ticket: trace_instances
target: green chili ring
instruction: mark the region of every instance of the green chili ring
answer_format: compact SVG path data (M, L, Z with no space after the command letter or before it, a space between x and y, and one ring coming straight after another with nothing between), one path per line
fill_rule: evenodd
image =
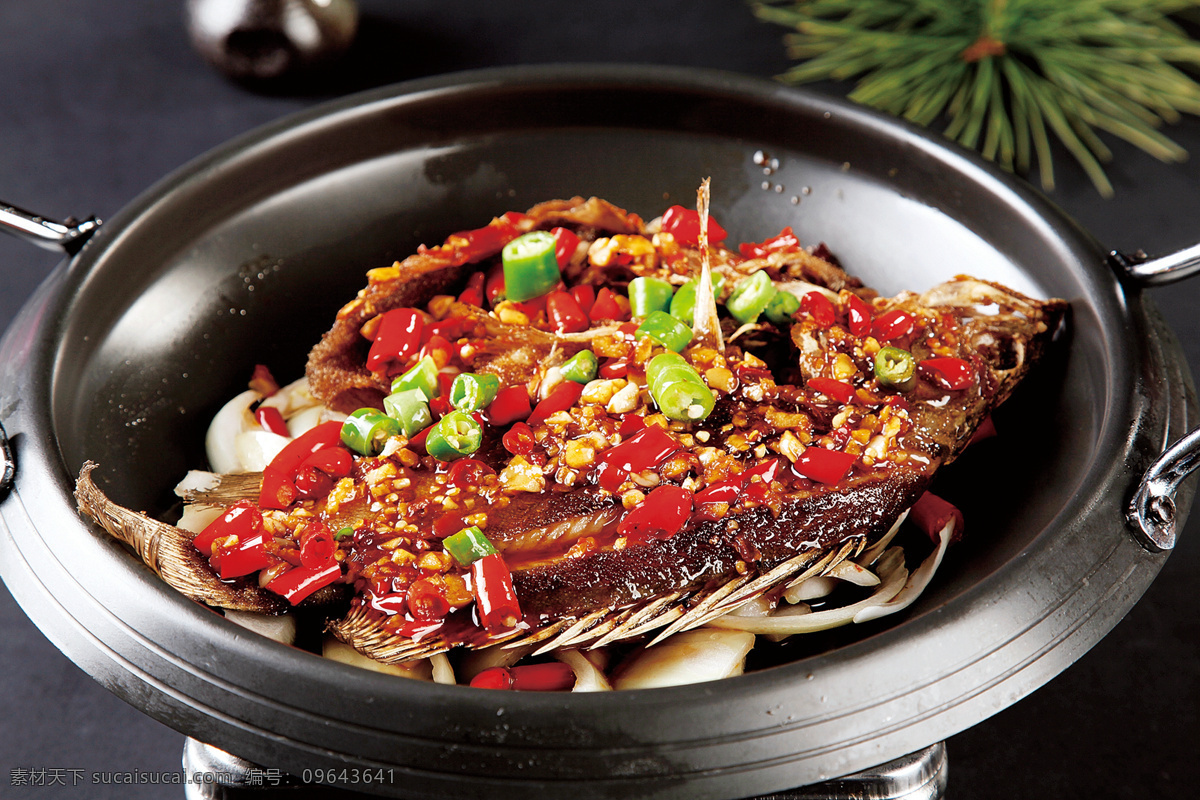
M887 346L880 349L874 358L874 368L875 374L880 383L904 391L912 389L915 384L916 363L914 358L909 352L893 346Z
M476 420L464 412L455 410L442 417L430 430L425 443L426 451L433 457L443 461L450 461L476 452L482 444L482 428Z

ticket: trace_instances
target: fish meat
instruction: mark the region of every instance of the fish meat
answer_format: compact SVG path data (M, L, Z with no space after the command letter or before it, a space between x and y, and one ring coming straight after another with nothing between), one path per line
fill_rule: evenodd
M926 491L935 472L956 458L988 415L1009 396L1054 337L1068 306L1063 300L1035 300L997 284L963 275L926 291L883 298L841 269L825 247L804 248L789 228L763 242L725 248L726 233L710 216L676 206L650 223L601 199L572 198L508 214L369 274L367 286L338 312L332 328L311 351L306 371L309 390L330 409L352 416L344 423L327 423L292 441L262 474L222 475L218 486L190 493L191 501L229 509L214 533L179 535L156 521L117 516L83 470L78 495L81 509L135 548L175 588L212 605L278 612L282 601L330 603L333 635L380 662L405 662L459 647L594 647L652 633L659 638L703 625L763 594L829 572L880 540ZM149 542L194 539L186 570L165 571ZM721 332L692 343L691 323L703 313ZM723 307L688 308L688 291ZM543 248L526 271L520 246Z

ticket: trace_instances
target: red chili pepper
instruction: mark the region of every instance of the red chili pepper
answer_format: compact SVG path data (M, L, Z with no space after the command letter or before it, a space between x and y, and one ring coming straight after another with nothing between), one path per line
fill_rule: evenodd
M693 506L693 493L684 488L670 485L659 485L648 493L643 501L627 513L618 526L618 534L634 541L644 541L652 539L669 539L681 530L691 513Z
M471 679L469 685L476 688L480 688L500 690L509 690L513 688L513 677L511 671L504 667L493 667L484 670Z
M259 504L261 508L286 509L297 498L298 492L293 481L293 475L274 468L268 465L264 470L259 497Z
M616 491L631 472L638 472L655 467L680 449L680 443L656 425L644 428L623 442L600 453L596 458L597 468L595 475L597 484L609 491Z
M218 546L218 553L213 556L211 563L218 568L221 580L227 580L252 574L272 566L279 559L265 551L262 532L246 541L239 540L236 546L228 551L222 551Z
M763 483L772 483L776 478L781 467L781 461L774 458L757 465L747 470L743 473L746 485L750 483L752 478L759 477Z
M712 483L694 496L694 503L697 507L711 503L724 503L733 504L741 494L744 485L743 476L739 475Z
M349 452L342 447L327 447L317 451L305 459L301 464L301 468L308 466L314 467L334 479L348 477L353 467L353 458Z
M699 212L693 209L686 209L682 206L676 205L669 208L663 215L661 225L661 230L671 234L677 242L685 245L696 246L699 241L700 225ZM707 227L708 240L710 244L716 244L725 239L728 234L716 221L713 217L709 215Z
M818 328L826 329L833 325L836 319L836 310L831 301L822 293L818 291L812 291L802 296L800 306L801 310L811 315Z
M968 443L970 445L994 437L998 435L992 416L988 415L979 425Z
M940 357L921 361L918 365L918 371L927 379L947 390L960 390L970 388L975 382L975 375L970 365L964 360L953 357Z
M292 483L299 497L305 499L317 499L325 496L333 489L333 482L327 474L313 466L302 465L293 472Z
M214 540L234 535L240 540L248 540L262 532L262 515L249 500L241 500L228 507L224 513L204 528L193 540L194 546L206 557L210 556Z
M536 319L539 314L547 314L547 301L552 294L562 289L561 282L555 289L542 295L520 302L514 302L513 304L516 309L527 316L531 321Z
M535 406L527 421L530 426L542 423L552 414L570 409L579 399L585 386L573 381L563 381L554 388L547 396Z
M464 458L455 461L447 476L447 485L461 487L472 486L479 487L484 477L496 474L495 470L480 460L468 458Z
M554 227L551 232L555 240L555 254L557 263L560 268L564 267L570 262L571 258L576 251L581 241L580 237L568 229L561 227Z
M851 334L857 337L866 337L872 330L872 310L870 305L858 295L848 294L846 298L846 308L848 327Z
M794 469L803 476L822 483L832 485L841 481L850 470L856 459L854 455L840 451L811 446L805 449L799 458L794 462Z
M563 691L572 689L575 684L575 674L569 665L557 661L544 663L515 666L511 668L511 689L519 691Z
M342 422L334 420L318 425L291 441L281 450L264 470L258 505L262 508L285 509L296 499L298 493L295 483L296 471L306 459L322 449L339 446Z
M305 567L324 567L333 561L337 546L332 534L324 524L319 522L309 522L301 530L299 539L301 564Z
M599 290L594 303L588 313L592 322L607 320L619 321L625 319L625 315L616 299L616 295L609 288L605 287Z
M765 258L768 253L781 250L798 249L801 245L791 226L787 226L777 235L769 238L760 243L743 243L739 245L739 251L744 258Z
M449 511L436 519L433 524L431 529L433 534L441 540L456 533L468 526L464 523L462 512Z
M445 591L443 587L427 579L420 579L413 582L408 588L406 595L406 603L410 613L416 620L426 622L443 620L450 611L450 606L445 597Z
M639 414L628 414L622 420L621 424L618 429L618 433L622 436L623 440L628 438L646 427L644 415Z
M370 593L365 594L368 606L386 616L393 616L404 613L407 609L404 593L395 592L378 595Z
M440 336L447 340L452 342L465 335L474 328L475 323L471 319L463 317L451 317L425 326L422 338L427 341L434 336Z
M581 284L571 288L570 292L585 314L590 314L592 308L595 302L596 294L593 286L586 284Z
M907 336L913 332L915 325L915 320L913 316L900 309L893 309L876 318L872 327L874 337L883 342L892 341Z
M962 513L956 506L929 492L925 492L912 507L909 519L936 543L939 542L940 532L952 518L955 522L955 528L952 537L952 541L957 541L961 539L964 525L964 518Z
M548 320L556 332L572 333L585 331L591 326L587 315L570 292L552 292L546 301L546 308Z
M490 305L494 306L505 297L506 293L504 274L502 264L498 263L487 272L485 283L485 295L487 300Z
M423 452L425 451L425 442L434 425L430 425L430 426L418 433L408 441L409 446L417 449Z
M440 249L444 252L449 252L456 265L479 260L495 254L506 244L521 233L521 229L529 218L525 215L518 212L507 212L481 228L458 232L447 238L446 242Z
M805 386L823 394L842 403L849 403L855 395L855 388L849 383L833 379L821 377L814 377L805 382Z
M493 632L510 629L523 617L514 591L511 573L499 553L493 553L471 563L472 586L476 601L479 620L486 629Z
M506 450L515 455L526 456L533 452L536 442L531 428L525 422L517 422L502 436L502 443Z
M464 290L459 297L459 302L478 307L483 307L485 276L482 272L475 272L470 277Z
M275 578L267 584L266 588L284 597L294 606L316 591L337 581L341 576L341 565L335 562L324 567L314 568L301 566L290 569Z
M368 370L374 372L384 371L391 364L403 365L420 351L421 336L424 325L424 318L420 312L411 308L396 308L385 313L379 323L375 337L367 356L366 365Z
M486 410L486 418L491 425L498 426L503 426L516 421L527 419L533 411L525 384L519 384L500 390Z
M255 418L259 425L269 432L286 437L290 437L290 433L279 409L273 406L259 406L254 413Z
M598 373L600 377L607 379L624 378L628 372L628 363L626 359L622 358L609 358L600 367Z

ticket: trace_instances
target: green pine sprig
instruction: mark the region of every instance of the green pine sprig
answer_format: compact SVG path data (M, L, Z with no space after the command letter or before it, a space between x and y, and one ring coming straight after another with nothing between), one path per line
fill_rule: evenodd
M927 126L944 119L944 134L1009 169L1027 172L1035 156L1042 184L1048 191L1054 184L1050 139L1055 135L1084 169L1100 193L1108 198L1114 191L1101 164L1112 157L1098 130L1122 138L1163 161L1182 161L1187 152L1158 129L1164 123L1177 122L1182 113L1200 114L1200 86L1182 68L1200 68L1200 48L1173 16L1200 8L1200 0L809 0L755 0L753 7L759 18L794 29L785 39L790 57L803 61L779 77L796 84L826 79L858 81L849 98Z

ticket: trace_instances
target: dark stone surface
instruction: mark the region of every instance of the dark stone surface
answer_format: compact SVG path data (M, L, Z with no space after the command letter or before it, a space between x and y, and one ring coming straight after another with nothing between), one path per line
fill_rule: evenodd
M317 79L264 94L225 81L190 50L184 30L182 1L7 0L0 11L0 198L53 217L111 215L163 174L238 133L333 95L413 77L491 65L556 62L615 61L705 66L769 77L787 68L781 30L756 22L746 5L718 0L607 3L587 8L565 3L403 2L364 2L361 36L346 62ZM1200 617L1192 588L1200 562L1200 516L1193 516L1176 551L1149 592L1115 631L1056 680L1011 708L949 740L952 795L977 799L1018 797L1091 798L1194 798L1195 741L1200 737ZM0 796L42 798L181 798L182 789L152 785L93 785L108 772L177 772L183 737L114 698L63 657L28 621L6 591L0 590ZM1118 141L1110 173L1118 195L1103 201L1063 153L1058 160L1059 187L1049 195L1107 246L1162 252L1200 240L1200 162L1166 166ZM58 257L0 236L0 329L4 328ZM1193 283L1153 292L1195 367L1200 363L1200 287ZM1189 119L1167 132L1192 151L1200 151L1200 121ZM25 770L42 770L43 787L13 787Z

